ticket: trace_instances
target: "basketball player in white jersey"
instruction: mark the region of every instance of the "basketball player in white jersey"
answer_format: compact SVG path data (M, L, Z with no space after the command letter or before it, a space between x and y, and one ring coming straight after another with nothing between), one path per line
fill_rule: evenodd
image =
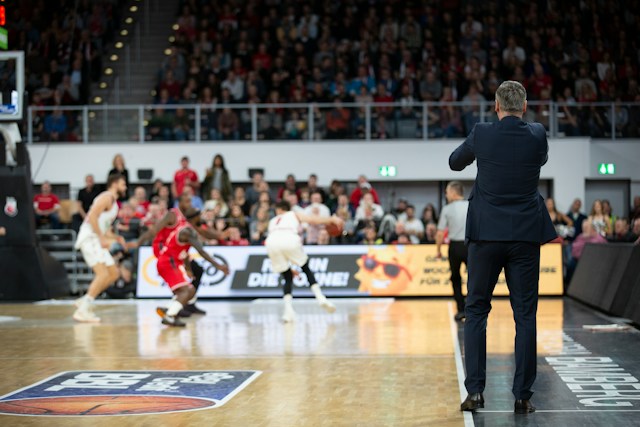
M301 237L298 233L302 223L319 225L333 223L337 225L342 225L342 220L336 216L328 217L310 216L300 212L292 212L289 202L282 200L275 205L276 216L269 221L268 236L265 242L268 255L271 261L273 271L281 274L285 282L284 287L284 313L282 318L284 322L294 321L295 315L292 304L292 290L294 273L291 269L291 265L299 266L307 277L313 293L320 306L330 313L335 312L335 307L322 293L313 273L308 267L308 257L304 252Z
M118 268L109 251L110 244L119 238L113 232L111 227L118 214L118 207L117 200L125 195L127 188L124 176L119 174L114 174L109 176L107 183L107 190L98 195L94 200L80 228L75 247L80 250L86 263L92 268L95 276L89 287L86 295L78 299L75 304L77 308L73 316L74 320L81 322L100 322L100 318L93 313L93 301L114 282L119 278ZM127 247L122 239L123 246Z

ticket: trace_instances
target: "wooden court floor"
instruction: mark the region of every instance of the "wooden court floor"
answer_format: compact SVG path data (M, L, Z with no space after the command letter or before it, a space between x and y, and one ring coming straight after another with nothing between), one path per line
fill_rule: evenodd
M161 324L154 310L162 302L149 300L100 302L96 312L104 321L97 325L75 323L71 318L73 307L70 301L57 301L34 304L0 304L0 395L4 395L65 371L125 370L142 371L168 370L195 371L257 370L262 373L223 406L199 411L151 415L50 417L0 415L0 426L414 426L525 425L560 425L542 411L525 420L512 417L510 393L514 331L508 300L496 300L489 322L488 341L490 386L500 390L492 393L493 403L487 402L488 413L464 416L458 409L461 397L460 325L452 321L452 305L448 300L336 299L337 311L327 315L311 299L300 299L293 302L299 316L294 324L280 323L281 305L277 299L235 302L199 302L208 315L187 319L187 328L169 328ZM541 299L539 311L539 354L544 355L563 347L568 301L559 299ZM552 387L554 396L574 397L563 383L542 380L542 387ZM639 344L637 331L633 330L623 337L634 345ZM537 407L552 407L541 398ZM583 309L572 307L574 314ZM554 372L545 372L551 380Z

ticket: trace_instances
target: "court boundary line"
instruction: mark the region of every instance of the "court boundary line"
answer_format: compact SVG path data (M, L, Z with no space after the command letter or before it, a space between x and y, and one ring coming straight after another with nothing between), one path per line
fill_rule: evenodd
M535 413L571 413L594 412L640 412L640 409L588 409L584 410L580 409L552 409L542 410L536 409ZM480 409L475 412L479 414L486 413L513 413L513 410L488 410Z
M466 388L464 384L465 373L458 336L458 328L454 319L453 306L452 302L448 302L448 309L450 328L454 351L454 356L456 367L459 389L460 397L462 402L466 397ZM472 413L468 411L461 411L463 414L464 423L465 427L475 427Z

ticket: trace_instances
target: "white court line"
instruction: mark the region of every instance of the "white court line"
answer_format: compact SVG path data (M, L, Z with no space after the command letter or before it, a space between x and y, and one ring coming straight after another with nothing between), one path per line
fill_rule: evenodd
M461 401L464 401L467 393L464 384L465 375L458 336L458 328L454 318L453 307L452 302L448 302L448 306L449 318L451 334L454 348L454 353ZM469 411L462 411L463 413L465 427L474 427L473 414Z
M594 409L590 410L570 409L565 410L561 409L555 410L542 410L536 409L535 413L571 413L594 412L640 412L640 409L631 409L627 410L623 409ZM476 411L478 413L513 413L513 410L487 410L481 409Z

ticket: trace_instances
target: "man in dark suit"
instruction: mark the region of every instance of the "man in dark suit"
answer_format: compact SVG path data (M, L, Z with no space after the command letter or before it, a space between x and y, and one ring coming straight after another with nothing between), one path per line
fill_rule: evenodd
M540 170L548 158L548 146L545 128L540 123L526 123L521 119L526 109L526 90L519 82L505 80L496 91L495 108L499 122L477 124L463 143L450 156L449 163L452 170L460 171L477 159L478 173L469 200L465 239L468 245L468 288L465 312L466 318L464 329L466 377L465 385L469 394L461 406L461 410L470 411L484 407L483 393L486 380L486 332L487 318L491 308L491 298L500 272L504 268L516 326L516 369L512 391L516 399L514 409L515 413L528 413L536 410L529 401L533 393L531 389L536 377L536 319L540 257L540 245L555 238L556 233L538 188Z

